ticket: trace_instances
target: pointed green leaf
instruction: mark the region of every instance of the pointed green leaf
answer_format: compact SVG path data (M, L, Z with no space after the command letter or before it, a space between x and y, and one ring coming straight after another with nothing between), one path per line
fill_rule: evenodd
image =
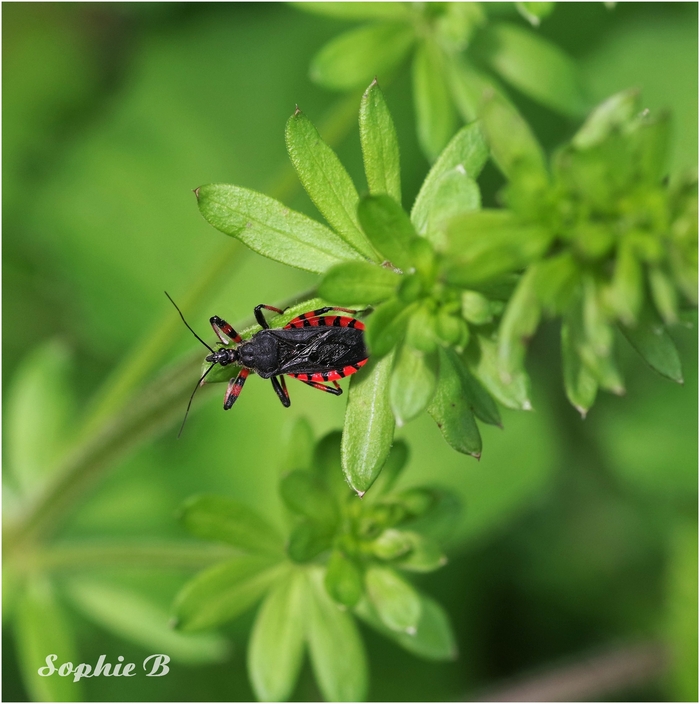
M400 427L417 416L428 406L436 390L439 365L437 354L429 354L416 349L408 344L404 344L399 351L392 374L390 386L390 392L391 406L398 426Z
M484 100L481 109L481 122L491 149L491 154L498 167L509 180L514 180L519 172L527 173L529 180L545 181L547 173L544 154L542 149L528 125L516 109L497 93L493 93Z
M386 356L404 337L411 315L417 308L418 302L408 305L394 297L378 306L368 319L366 325L366 341L372 356L376 359Z
M200 212L208 222L223 233L236 238L261 255L288 265L316 273L323 273L334 264L350 259L361 259L360 255L340 237L328 228L306 216L288 208L278 201L256 192L228 184L211 184L199 187L196 191Z
M293 6L308 13L349 20L397 19L409 16L409 9L402 2L291 2Z
M431 572L436 570L443 566L447 563L447 559L437 541L416 532L404 531L403 534L407 539L409 546L408 552L397 559L393 561L393 566L400 569L413 572Z
M291 560L301 564L311 561L319 555L332 547L335 532L335 528L325 523L308 518L298 522L291 532L287 547L287 552Z
M366 262L346 262L333 267L327 272L318 289L319 294L325 299L338 305L376 304L388 299L393 295L401 281L400 275L390 269Z
M305 471L297 470L286 475L280 482L280 493L284 503L290 510L298 515L312 519L332 529L339 520L339 510L334 498L328 490L320 477Z
M555 2L515 2L517 11L533 26L538 27L543 19L551 14L555 7Z
M394 560L404 555L410 551L412 547L411 539L402 531L391 528L385 530L369 544L375 557L382 561Z
M360 202L358 209L358 215L364 231L374 247L383 257L391 262L394 266L406 271L410 269L413 263L410 253L410 245L416 234L408 216L398 203L388 195L383 194L363 198Z
M344 91L365 86L376 76L383 77L392 71L406 56L414 40L414 29L408 24L393 22L384 22L363 26L349 31L338 36L325 45L311 61L310 76L313 81L331 89Z
M304 417L296 417L285 422L282 431L279 454L280 458L279 467L281 475L297 469L310 469L315 445L313 430L308 420Z
M301 667L304 648L304 623L306 616L305 600L306 582L303 572L295 570L269 593L258 612L249 642L247 664L250 679L257 698L264 702L270 701L275 702L288 700L294 688Z
M448 81L455 105L464 122L472 122L480 116L481 106L486 96L496 93L506 102L510 102L493 78L478 70L462 56L456 56L448 63Z
M572 140L572 145L577 149L588 149L601 143L614 131L618 130L630 121L639 110L639 92L636 88L623 91L612 96L597 106L590 114Z
M350 608L354 606L363 595L363 583L361 571L358 565L341 551L337 549L332 552L328 562L325 578L325 587L328 593L337 603Z
M575 297L580 278L579 264L571 252L566 251L547 258L537 263L537 273L534 283L536 293L543 310L554 316L563 313L567 310Z
M435 393L427 409L429 413L438 426L445 439L451 447L459 452L480 458L482 447L481 437L462 382L462 376L455 364L455 357L448 355L441 347L440 352L439 379Z
M348 487L343 474L341 459L341 445L342 433L339 429L328 433L319 441L315 449L313 460L314 472L323 482L338 502L343 502L349 496Z
M389 355L380 360L370 358L370 362L357 374L351 380L341 447L342 466L347 481L358 494L363 495L376 479L384 464L391 449L395 427L395 423L389 400L389 386L394 355Z
M446 78L446 61L441 49L435 41L427 37L418 45L414 57L412 70L413 92L419 142L423 151L431 161L437 158L454 133L456 126L456 116Z
M567 397L572 404L584 418L595 400L597 394L598 386L596 379L581 359L579 351L580 344L578 340L580 332L577 328L576 321L567 316L562 323L561 335L564 384Z
M373 484L372 491L368 498L378 498L390 491L407 462L409 457L409 447L405 441L399 439L394 442L391 448L391 451L379 476Z
M443 351L450 359L454 368L459 372L463 392L469 406L476 417L485 423L502 427L500 413L494 400L482 385L469 370L455 350L447 348Z
M498 23L489 25L480 37L480 52L492 68L503 78L519 90L541 104L569 116L576 117L585 112L587 103L583 95L580 78L575 62L555 45L532 31L514 25Z
M315 569L306 574L310 585L307 610L306 633L311 661L316 680L326 701L346 701L350 702L363 701L366 695L368 683L368 675L365 649L355 622L349 613L340 610L336 604L330 599L323 586L323 578L321 569Z
M366 599L360 602L355 609L355 613L372 628L395 641L402 647L410 653L429 660L454 660L457 656L457 644L447 615L442 607L435 601L426 595L418 593L421 601L421 614L415 635L411 635L391 630L383 624L377 612L370 602Z
M380 87L375 79L363 95L360 107L359 126L364 165L369 190L372 195L386 194L392 197L397 203L401 203L401 190L399 148L394 123Z
M679 383L683 383L683 378L680 358L677 350L663 323L649 306L642 317L634 327L621 325L620 329L628 340L642 357L655 371L668 378Z
M277 560L266 557L242 555L215 565L199 573L184 586L177 595L173 606L177 627L184 631L191 631L217 627L235 618L249 609L263 597L270 587L284 572L287 566Z
M283 553L284 541L276 529L246 505L225 497L203 495L191 498L185 504L182 511L181 519L186 528L193 534L203 539L227 542L244 551L278 556Z
M629 239L624 239L618 248L612 280L611 292L613 305L619 318L625 325L632 326L637 319L642 304L644 292L643 283L643 271L632 244Z
M70 662L76 664L80 662L74 640L74 636L63 612L56 600L51 584L43 576L39 575L29 580L19 600L15 626L15 634L18 650L18 658L24 686L33 700L39 702L62 701L83 701L83 686L80 679L76 682L73 677L62 677L57 672L43 671L51 676L39 675L40 668L48 668L47 656L54 655L53 665L57 670L63 663Z
M89 619L119 637L142 646L150 651L167 653L173 660L191 664L223 661L227 657L229 648L225 639L215 634L186 635L173 630L169 623L169 615L164 609L137 593L119 586L94 580L73 578L67 585L69 595L77 608Z
M406 505L407 499L412 499L407 503L413 504L414 514L410 519L402 523L402 527L409 529L442 545L448 543L453 537L462 515L462 504L459 498L451 491L440 488L422 488L418 487L404 492L400 496L402 504ZM423 493L424 506L420 511L416 494L419 488ZM425 502L429 497L429 503Z
M667 274L657 267L652 267L649 272L649 281L652 297L657 310L667 325L672 325L678 321L678 296L673 283Z
M287 122L285 134L287 150L298 176L309 196L323 216L339 236L351 247L366 258L375 259L376 255L361 229L357 217L358 194L352 180L335 153L323 140L314 126L304 113L297 109Z
M368 599L376 611L382 623L388 628L394 631L415 635L421 614L422 602L419 595L413 587L393 569L387 567L371 566L365 571L365 583Z

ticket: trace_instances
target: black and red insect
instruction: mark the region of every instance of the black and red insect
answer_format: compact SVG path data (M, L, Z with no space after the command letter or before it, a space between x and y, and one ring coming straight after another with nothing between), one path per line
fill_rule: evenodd
M277 396L285 407L291 406L284 375L293 377L317 389L336 395L343 394L337 380L355 373L367 362L368 354L364 339L364 324L354 317L359 311L334 307L325 307L304 313L292 319L283 328L271 328L264 316L263 309L282 314L282 309L262 304L254 308L255 319L262 329L245 340L224 320L216 316L210 317L210 324L223 346L216 351L202 340L187 323L178 307L166 293L189 329L212 352L205 359L212 364L201 377L195 390L216 365L236 365L242 367L238 375L229 381L224 397L224 410L230 409L238 398L248 376L252 372L265 379L270 379Z

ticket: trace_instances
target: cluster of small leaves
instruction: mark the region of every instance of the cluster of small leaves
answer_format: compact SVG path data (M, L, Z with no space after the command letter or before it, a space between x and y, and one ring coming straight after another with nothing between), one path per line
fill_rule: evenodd
M627 91L614 96L595 109L571 142L558 149L547 168L542 150L521 118L496 96L486 101L481 115L493 157L509 181L502 195L508 210L483 211L454 218L448 228L449 237L482 250L504 272L520 269L524 271L504 313L497 337L497 365L500 377L506 384L524 375L525 346L537 328L543 314L561 317L565 390L572 404L584 415L593 404L598 388L622 394L625 386L613 358L616 326L652 368L671 379L682 383L679 355L665 327L678 322L682 305L697 306L698 218L697 174L675 179L670 185L665 177L669 129L669 115L651 116L641 108L637 92Z
M397 441L380 479L361 502L341 478L340 432L332 432L315 444L309 423L301 420L292 425L286 445L282 450L283 470L279 486L290 532L286 539L271 524L243 504L227 498L212 496L193 497L184 508L182 518L187 529L198 537L230 544L241 553L196 575L181 591L174 604L177 628L189 631L216 627L247 611L262 599L248 646L248 670L255 693L261 701L287 700L294 688L306 649L321 693L329 701L356 701L365 698L368 681L367 659L354 616L417 656L438 661L456 657L455 642L447 616L439 604L414 588L401 572L431 572L447 562L440 543L449 535L460 510L456 497L439 489L419 487L397 491L393 487L409 453L405 444Z
M498 83L501 79L540 104L568 116L580 116L586 109L574 62L557 47L531 30L515 24L494 20L487 5L472 2L462 3L433 2L429 3L356 3L302 2L295 5L305 11L352 21L369 20L366 24L340 35L325 45L313 59L310 72L312 80L335 91L365 87L374 75L388 76L395 72L412 53L413 94L419 141L427 157L432 160L438 156L456 130L459 118L468 123L476 119L481 95L487 90L503 92ZM515 3L518 12L534 27L555 8L551 2Z

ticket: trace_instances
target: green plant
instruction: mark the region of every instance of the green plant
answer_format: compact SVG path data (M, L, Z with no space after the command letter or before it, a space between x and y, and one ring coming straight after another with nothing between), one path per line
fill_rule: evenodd
M301 667L304 651L308 649L318 687L328 701L353 701L365 699L368 680L367 659L353 615L417 656L435 660L456 658L456 646L447 615L435 601L415 589L399 572L432 572L447 562L439 543L449 535L460 505L448 491L425 487L391 490L409 455L406 444L399 441L394 446L380 480L367 498L360 502L342 479L340 456L340 432L331 432L315 444L309 423L301 419L290 428L286 448L282 448L283 471L278 488L286 510L289 535L284 539L277 529L241 502L217 496L196 496L183 507L182 522L194 536L231 545L241 553L203 571L183 587L174 604L177 628L188 631L217 627L263 601L255 619L246 662L255 693L261 701L282 701L292 693Z

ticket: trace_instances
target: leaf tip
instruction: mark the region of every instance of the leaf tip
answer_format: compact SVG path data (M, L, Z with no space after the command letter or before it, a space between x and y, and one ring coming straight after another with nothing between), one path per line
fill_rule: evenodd
M202 187L198 187L194 189L193 189L192 193L193 192L197 200L199 200L200 194L200 188Z
M410 636L415 636L417 633L417 628L414 626L409 626L411 627L407 627L405 632Z
M298 105L299 104L295 104L295 110L293 116L294 117L296 117L301 114L302 111L301 110Z
M358 498L362 499L364 496L366 492L367 491L362 491L355 489L356 495L357 493Z
M168 622L168 626L171 630L175 630L179 628L180 624L180 620L175 616L173 616Z
M530 411L533 410L532 404L531 403L529 399L525 399L527 400L523 401L521 409L526 411Z
M478 461L480 461L481 457L481 452L474 452L469 454L473 457Z

